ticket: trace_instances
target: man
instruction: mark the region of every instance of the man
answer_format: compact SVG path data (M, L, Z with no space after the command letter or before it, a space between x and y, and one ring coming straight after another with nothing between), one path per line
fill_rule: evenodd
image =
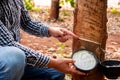
M64 74L62 73L66 73L83 75L85 74L81 72L76 70L73 66L74 61L71 59L54 59L42 54L42 53L35 52L35 51L27 47L20 44L20 28L29 33L40 37L48 37L52 36L58 39L59 41L64 42L71 36L75 38L77 38L77 36L71 32L67 30L62 28L58 28L48 27L43 24L39 22L34 22L36 21L31 20L28 13L24 7L22 0L0 0L0 47L0 80L20 80L22 77L22 80L63 80L64 78Z

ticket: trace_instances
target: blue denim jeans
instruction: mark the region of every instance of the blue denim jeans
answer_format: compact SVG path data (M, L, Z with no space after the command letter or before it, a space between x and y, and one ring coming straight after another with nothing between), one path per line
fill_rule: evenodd
M15 47L0 47L0 80L64 80L64 74L55 70L51 68L37 68L30 66L27 65L26 67L26 61L25 63L26 58L24 52L21 50Z
M20 80L24 72L25 64L26 64L25 61L25 55L23 51L15 47L0 47L0 80Z
M62 73L55 70L54 69L45 67L46 68L35 68L31 66L26 66L24 75L21 80L64 80L65 75Z

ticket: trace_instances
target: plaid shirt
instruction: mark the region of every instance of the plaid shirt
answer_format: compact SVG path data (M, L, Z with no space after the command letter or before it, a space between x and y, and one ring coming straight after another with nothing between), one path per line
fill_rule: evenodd
M23 50L26 55L27 59L27 64L37 67L43 67L49 63L50 59L51 58L47 56L42 54L42 53L35 52L35 51L27 47L22 45L21 43L20 45L20 28L29 33L37 36L42 37L44 36L49 37L48 31L48 27L39 22L36 22L30 19L30 17L28 13L24 7L22 0L0 0L0 46L4 47L5 46L14 46L22 50Z

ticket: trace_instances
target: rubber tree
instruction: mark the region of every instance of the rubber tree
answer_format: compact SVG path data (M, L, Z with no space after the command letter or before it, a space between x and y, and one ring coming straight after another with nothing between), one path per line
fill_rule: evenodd
M73 52L82 48L83 48L83 47L88 49L94 52L97 56L100 61L103 60L104 60L105 53L101 50L104 49L105 49L107 37L107 29L106 25L107 21L107 0L76 0L74 15L74 23L73 32L81 38L82 38L85 40L73 39ZM80 76L80 80L104 80L104 76L98 67L97 67L87 76ZM75 80L74 78L73 80ZM93 42L90 42L91 41Z
M51 0L51 4L50 17L51 20L57 20L59 16L59 11L60 7L59 4L59 0Z

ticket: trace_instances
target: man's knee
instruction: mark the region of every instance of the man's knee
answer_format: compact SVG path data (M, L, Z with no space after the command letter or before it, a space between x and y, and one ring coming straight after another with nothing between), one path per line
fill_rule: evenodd
M0 80L4 79L15 80L20 80L21 76L22 77L24 70L26 62L25 61L25 53L21 50L15 47L1 47L0 50Z
M19 68L23 68L25 65L25 55L23 51L15 47L1 47L0 50L0 61L5 64L6 67L13 68L15 69L19 67Z

